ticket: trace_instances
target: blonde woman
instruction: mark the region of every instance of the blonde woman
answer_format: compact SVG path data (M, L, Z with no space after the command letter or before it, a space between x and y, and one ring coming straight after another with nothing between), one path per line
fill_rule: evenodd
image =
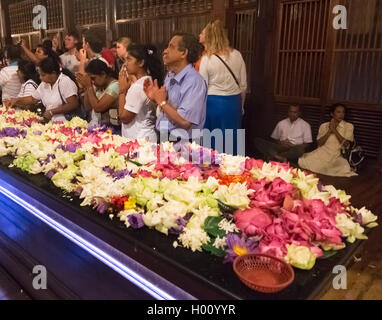
M130 38L126 37L122 37L117 41L116 45L117 59L115 65L115 70L118 74L119 73L122 67L122 66L126 61L126 59L128 54L127 49L132 42Z
M201 38L204 39L205 53L200 65L200 73L207 83L208 87L207 116L205 128L210 130L221 129L224 137L226 130L233 130L233 152L231 147L223 150L219 150L219 146L216 146L219 152L224 152L237 154L237 130L242 127L242 117L244 113L244 102L247 86L247 78L245 62L240 52L230 47L229 41L225 30L222 25L221 21L217 20L208 24L201 34ZM225 140L223 145L226 146Z

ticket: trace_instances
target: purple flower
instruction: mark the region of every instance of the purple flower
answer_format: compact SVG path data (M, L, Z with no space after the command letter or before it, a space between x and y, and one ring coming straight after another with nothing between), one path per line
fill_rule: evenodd
M101 214L105 214L109 208L110 208L111 204L107 202L104 198L100 197L95 197L93 200L93 209L97 210L97 212ZM81 192L82 194L82 189ZM78 191L80 191L79 189Z
M247 254L255 253L256 250L258 246L258 243L251 240L244 238L246 237L241 237L235 234L229 234L226 239L227 248L224 263L231 263L239 256Z
M106 125L98 126L99 125L95 125L88 128L88 130L89 133L94 133L103 132L107 131L107 129Z
M72 145L67 145L64 150L71 153L74 153L78 150L76 149L80 147L79 146L75 144L70 144Z
M55 170L51 170L49 171L44 175L50 179L54 178L53 177L56 173L56 171Z
M61 144L59 144L56 149L55 151L59 150L60 149L64 150L64 146Z
M132 171L130 171L126 169L124 170L118 171L113 174L113 178L116 180L120 180L125 178L126 176L131 175L132 175Z
M104 167L103 170L105 172L107 172L111 177L115 172L115 170L111 168L109 167L111 166L106 166L108 167Z
M82 128L81 127L77 127L73 130L79 134L83 133L82 132Z
M19 136L20 132L17 128L5 128L0 131L0 138L9 137L10 137L14 138Z
M27 131L25 130L21 130L20 133L21 136L25 139L27 135Z
M79 197L79 195L80 197L83 191L83 188L81 187L77 187L75 191L75 195Z
M127 169L119 171L116 171L108 166L103 168L103 171L108 173L113 179L118 180L125 178L128 175L132 176L132 171L127 170Z
M169 229L169 234L178 235L180 235L183 231L186 226L193 215L193 213L192 212L185 214L185 217L177 219L177 226L178 227Z
M34 136L35 135L41 136L42 134L42 132L41 131L38 131L34 132Z
M128 222L133 229L139 229L145 226L142 215L140 214L133 214L128 216Z
M323 187L321 183L322 182L319 182L317 187L320 193L321 192L323 191Z
M102 203L98 205L96 210L101 214L105 214L109 208L109 205L105 202L103 203Z
M43 162L46 164L48 164L52 159L56 159L55 155L53 154L48 154L48 155L45 161Z

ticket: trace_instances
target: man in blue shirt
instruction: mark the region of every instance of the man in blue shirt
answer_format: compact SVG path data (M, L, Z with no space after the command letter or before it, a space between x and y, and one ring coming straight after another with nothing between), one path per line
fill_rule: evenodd
M144 85L144 89L148 97L157 103L160 111L157 120L156 126L161 135L161 142L168 140L175 142L180 140L185 141L198 140L204 127L206 116L206 104L208 89L206 82L193 66L198 60L201 54L201 48L197 38L190 34L183 33L179 33L174 35L169 43L168 48L164 51L163 60L169 71L163 87L159 88L157 81L152 82L148 78Z

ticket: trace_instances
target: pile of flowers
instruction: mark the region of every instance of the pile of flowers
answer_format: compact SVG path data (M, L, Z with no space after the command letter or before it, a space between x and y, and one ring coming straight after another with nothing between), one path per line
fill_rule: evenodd
M217 153L194 144L184 145L179 151L169 142L157 145L144 140L133 141L114 135L104 127L88 128L88 123L78 118L66 123L41 124L37 115L27 111L9 111L0 107L0 157L11 156L15 159L11 165L31 174L44 174L56 186L68 193L76 194L82 201L82 206L90 206L110 219L119 219L129 228L137 229L145 227L151 228L174 238L173 248L183 247L194 251L204 251L223 258L225 262L232 262L238 256L249 253L263 253L282 258L295 267L303 269L312 269L317 258L325 257L359 239L366 239L365 228L377 227L377 217L365 208L357 209L351 206L349 194L330 186L323 186L316 176L280 163L265 163L259 160Z

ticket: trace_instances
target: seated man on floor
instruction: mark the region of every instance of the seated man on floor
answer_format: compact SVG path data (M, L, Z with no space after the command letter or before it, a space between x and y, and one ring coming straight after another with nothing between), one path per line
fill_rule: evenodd
M288 162L296 163L299 158L305 153L309 145L313 142L312 137L311 127L307 122L300 118L301 113L299 105L290 105L288 113L288 118L278 123L271 137L274 141L269 141L259 138L255 138L255 145L258 150L264 157L267 162L272 160L282 162Z

